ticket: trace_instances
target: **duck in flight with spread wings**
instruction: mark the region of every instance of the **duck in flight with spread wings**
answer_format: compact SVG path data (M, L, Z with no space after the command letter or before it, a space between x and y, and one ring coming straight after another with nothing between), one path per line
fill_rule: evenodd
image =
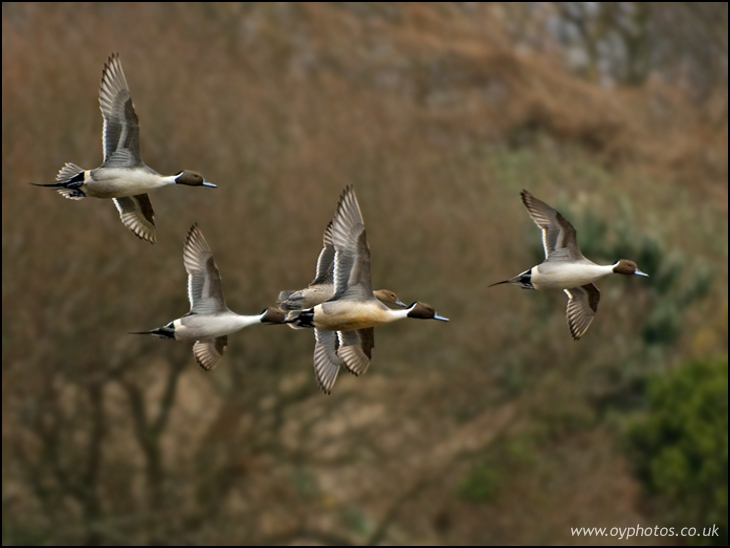
M175 340L194 341L193 352L198 363L205 370L212 370L220 360L227 346L227 336L244 328L258 323L267 324L284 324L285 316L284 311L274 307L265 309L262 313L255 315L240 315L232 311L226 306L223 295L220 273L209 247L197 225L193 225L188 232L184 247L184 263L188 276L188 295L190 303L190 312L160 328L145 332L134 332L130 334L147 334Z
M533 289L542 291L563 290L568 297L567 312L567 320L571 334L576 341L584 335L594 318L600 297L600 293L594 282L612 273L627 275L649 276L640 270L635 262L623 258L611 265L599 265L584 257L577 245L576 231L572 224L556 210L535 197L524 189L521 194L523 202L533 220L541 230L545 257L543 262L510 279L489 285L491 286L508 283L520 285L523 289Z
M99 98L103 121L102 135L104 155L103 163L95 169L86 170L72 163L67 163L59 170L55 183L34 185L54 188L65 197L74 200L90 197L114 200L122 221L137 237L152 243L156 242L154 211L147 192L169 185L203 186L212 188L216 187L195 171L183 170L174 175L162 176L143 162L140 151L139 126L131 96L118 54L111 54L103 69Z
M316 379L322 391L330 394L341 365L357 376L364 373L369 366L374 345L374 327L404 318L431 319L443 321L449 320L437 314L432 306L418 302L399 310L390 309L377 298L372 289L370 252L363 219L353 186L349 186L342 193L332 225L331 234L334 250L334 295L328 300L308 309L296 310L289 313L286 322L299 327L312 327L315 331L314 367Z

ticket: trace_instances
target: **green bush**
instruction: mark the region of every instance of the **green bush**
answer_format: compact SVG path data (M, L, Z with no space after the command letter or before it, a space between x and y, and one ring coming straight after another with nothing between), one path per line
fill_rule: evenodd
M702 545L727 545L728 507L728 363L726 359L713 361L693 361L668 374L650 379L648 396L649 410L646 416L632 424L628 432L631 452L635 460L637 471L656 510L656 517L670 521L676 526L694 526L700 531L715 524L719 527L719 537L692 537L684 540Z
M501 485L502 479L501 471L488 462L478 462L473 465L467 474L463 479L459 487L459 494L462 498L471 502L493 502Z

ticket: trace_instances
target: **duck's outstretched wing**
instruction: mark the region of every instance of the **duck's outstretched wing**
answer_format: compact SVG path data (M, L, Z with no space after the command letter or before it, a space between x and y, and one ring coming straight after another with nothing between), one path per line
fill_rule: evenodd
M524 189L521 194L523 202L533 220L541 230L546 261L556 261L565 260L572 261L579 260L584 258L577 245L576 231L572 224L568 221L556 210L532 195Z
M573 337L576 341L585 334L592 322L597 311L598 303L600 299L600 291L593 283L582 286L563 290L569 297L566 313L568 324Z

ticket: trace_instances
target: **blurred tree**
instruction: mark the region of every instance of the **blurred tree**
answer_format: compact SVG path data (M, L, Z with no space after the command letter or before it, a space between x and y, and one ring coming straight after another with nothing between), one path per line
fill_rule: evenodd
M655 513L679 526L695 526L699 532L718 524L720 536L685 538L688 542L703 545L728 545L728 363L726 359L698 360L684 364L671 373L653 377L649 387L649 401L646 415L633 423L628 431L629 448L646 491L656 504Z
M653 71L671 81L681 80L691 92L704 99L715 85L727 83L727 31L728 3L701 2L555 2L557 19L551 26L569 55L573 49L575 63L589 80L599 83L605 79L634 86L642 84Z

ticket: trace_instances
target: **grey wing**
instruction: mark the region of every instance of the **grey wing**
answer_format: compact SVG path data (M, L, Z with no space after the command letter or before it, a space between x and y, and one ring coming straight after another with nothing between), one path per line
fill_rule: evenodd
M209 247L197 225L193 225L189 231L185 242L183 255L185 268L188 274L188 294L191 307L190 313L213 313L222 312L227 310L224 300L220 273Z
M308 287L302 290L284 290L280 292L277 301L278 306L286 311L298 310L315 306L332 297L334 273L334 262L335 252L332 240L332 220L324 231L323 248L318 256L315 277Z
M338 355L347 369L353 374L358 376L364 373L369 367L374 345L374 328L367 328L358 330L341 332L337 332L339 342Z
M301 300L301 295L299 291L293 290L281 290L277 298L277 304L281 309L286 311L297 310L301 308L293 304L296 300Z
M140 238L155 244L156 236L154 218L154 211L150 200L148 194L141 194L133 196L117 198L113 199L115 205L119 212L121 220L125 226L129 228L136 235Z
M574 339L577 340L585 334L592 322L597 311L598 303L600 299L600 292L594 284L588 284L583 286L564 290L569 299L566 312L569 328Z
M104 119L103 130L104 167L127 167L143 165L140 152L138 119L133 105L131 96L118 54L112 54L106 63L103 70L99 96L100 108Z
M525 206L533 220L541 230L545 255L545 260L576 260L584 257L577 246L576 231L572 224L568 221L556 210L533 196L527 191L523 190L521 195Z
M338 374L340 366L340 359L337 354L337 337L335 332L323 330L315 329L314 370L316 380L321 390L326 394L330 394Z
M352 185L344 190L339 202L337 212L333 221L332 236L335 249L334 273L335 291L335 298L340 297L346 293L354 295L357 299L363 300L372 298L372 288L370 270L370 251L361 212Z
M200 367L207 371L212 370L220 360L227 346L227 334L213 339L202 339L195 342L193 346L193 353Z
M333 223L331 220L324 232L323 241L323 248L320 253L317 260L316 273L315 278L310 285L315 285L325 283L333 283L334 279L334 266L335 250L332 238L332 227Z

